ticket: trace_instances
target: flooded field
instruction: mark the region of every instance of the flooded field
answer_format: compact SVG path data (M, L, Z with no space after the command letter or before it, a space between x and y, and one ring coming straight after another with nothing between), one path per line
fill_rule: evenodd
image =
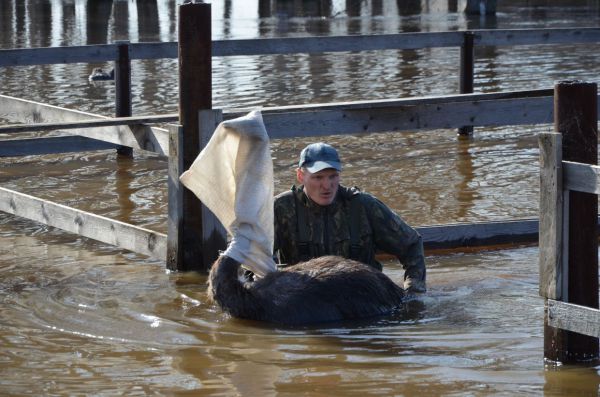
M517 247L507 250L428 255L428 293L395 317L355 323L303 328L283 328L230 319L206 301L205 275L168 273L161 262L0 213L0 395L221 395L225 396L438 395L450 396L597 395L600 381L596 368L547 367L543 360L543 300L538 296L537 247ZM471 139L457 139L455 131L443 130L324 138L339 148L345 165L343 183L374 193L414 226L537 217L538 199L538 154L536 133L553 130L551 125L477 129ZM214 63L214 107L237 108L449 94L458 93L458 48L337 54L215 58ZM461 11L462 1L212 1L214 39L387 33L473 29L598 26L600 11L596 1L500 0L496 17L466 17ZM0 159L1 186L165 233L167 211L166 158L137 151L131 160L109 151ZM0 2L0 48L94 44L126 39L133 41L176 41L177 7L183 1L111 2L36 0ZM598 82L599 46L589 44L476 48L475 92L551 88L556 80L575 79ZM96 65L74 64L1 69L0 94L106 115L114 113L114 84L90 84L86 78ZM161 114L177 112L176 59L133 63L133 114ZM294 167L300 150L311 138L272 141L277 193L294 184ZM404 274L399 264L388 261L383 270L398 282Z

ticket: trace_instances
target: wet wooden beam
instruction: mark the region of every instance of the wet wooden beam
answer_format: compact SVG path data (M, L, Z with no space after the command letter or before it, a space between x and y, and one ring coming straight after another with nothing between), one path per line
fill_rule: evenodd
M449 32L427 32L369 35L365 36L340 36L250 39L218 40L213 41L213 56L268 55L299 53L344 52L447 47L458 47L462 44L464 31L453 31ZM502 46L536 44L595 43L600 42L600 28L584 28L513 29L473 30L475 45L492 45ZM132 43L132 59L146 59L177 58L177 43Z
M378 108L374 106L368 109L323 107L325 110L318 109L281 113L276 112L270 113L267 109L263 110L263 119L270 138L290 138L300 136L319 136L382 132L442 129L454 129L465 125L486 126L497 126L552 123L552 97L540 97L519 99L467 102L450 102L442 104L403 104L397 100L392 107L387 104Z
M507 244L514 244L537 241L538 235L538 219L527 219L525 220L485 222L463 223L416 227L415 229L420 233L423 239L423 244L426 249L449 249L461 247L476 247L481 246Z
M411 33L368 35L287 38L253 39L223 40L214 42L214 56L265 55L301 53L351 52L403 49L414 49L436 47L459 47L462 42L463 32L425 32L421 33Z
M101 116L8 96L0 95L0 116L7 119L28 122L35 122L35 124L21 124L0 126L0 133L10 133L34 131L47 131L61 129L75 129L80 128L159 123L173 122L178 120L179 114L152 115L112 118ZM418 105L445 105L451 103L459 103L470 102L476 106L482 101L504 100L526 98L552 97L553 89L539 89L541 90L513 91L495 93L418 97L387 100L378 100L315 104L282 106L278 107L266 107L261 110L264 118L287 113L295 115L302 112L367 110L374 109L380 110L388 108L392 111L396 108L411 107ZM254 109L230 109L223 111L224 119L237 118ZM163 130L158 128L158 135L169 135ZM65 121L45 122L46 119L59 119Z
M361 36L343 36L218 40L213 41L213 56L267 55L298 53L346 52L447 47L457 47L461 46L463 31L452 32L428 32L389 34ZM118 60L118 50L115 44L17 49L8 49L0 50L0 67L51 64L84 63L99 63ZM547 29L513 29L473 30L475 45L508 46L513 45L544 44L593 43L600 42L600 28L551 28ZM154 43L131 43L131 59L161 59L178 57L178 42L158 42Z
M138 116L111 118L90 119L79 121L54 122L27 124L15 124L0 126L0 134L13 134L27 132L33 132L77 129L97 127L103 127L125 125L134 126L140 124L167 123L178 121L178 114L168 114L166 115L160 115Z
M548 325L594 338L600 338L600 311L596 309L574 304L548 299L547 306Z
M475 36L475 45L504 46L529 45L556 44L598 43L600 37L600 28L594 27L588 28L560 28L538 29L504 29L474 30Z
M562 165L563 169L563 187L570 190L600 195L600 167L586 164L563 161Z
M124 125L103 126L86 128L73 128L68 131L70 133L137 149L150 151L165 155L168 153L168 132L164 129L138 124L130 126ZM89 119L108 120L112 123L114 119L85 112L78 111L12 97L0 95L0 117L10 120L16 120L27 123L41 123L46 122L57 123L64 122L91 121Z
M4 188L0 188L0 211L28 219L118 247L163 260L166 258L166 250L167 236L163 234L101 216L62 205Z
M546 133L539 136L540 158L540 197L539 212L540 216L539 249L539 290L540 296L553 299L562 299L566 272L564 268L567 258L563 258L563 240L565 236L563 217L563 187L562 152L562 135L557 133Z
M103 45L71 46L65 47L50 47L19 49L8 49L0 50L0 67L54 64L83 63L99 63L116 60L118 56L117 47L111 44L105 44Z
M0 157L6 157L51 154L76 152L115 149L119 146L118 145L84 137L78 136L66 136L62 137L49 137L0 140Z

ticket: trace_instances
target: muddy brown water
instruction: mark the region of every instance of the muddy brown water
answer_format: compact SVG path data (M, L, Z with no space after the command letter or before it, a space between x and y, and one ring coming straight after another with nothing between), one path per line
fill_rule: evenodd
M221 395L225 396L436 395L475 396L500 395L597 395L600 379L596 368L547 366L543 360L543 300L538 296L537 247L428 255L427 259L429 292L392 317L353 323L287 328L231 319L206 301L205 275L168 273L162 262L0 213L0 395ZM374 193L414 225L527 218L538 215L538 152L535 134L553 129L550 125L477 129L472 139L457 139L454 131L443 130L323 138L339 147L344 163L343 182ZM458 49L425 49L412 51L223 58L214 60L214 106L251 107L457 93ZM323 8L316 2L274 2L270 14L253 1L213 1L214 38L235 38L384 33L465 29L598 26L599 9L596 1L499 1L497 17L468 18L458 11L462 1L335 1ZM162 232L166 232L166 158L136 151L133 159L121 158L111 151L0 159L0 179L2 186ZM91 44L123 39L134 41L175 41L177 1L101 2L42 0L3 0L0 6L0 48ZM596 44L477 48L475 90L484 92L552 87L554 81L567 78L597 81L599 54ZM101 114L112 115L113 84L89 84L87 77L95 65L77 64L2 69L0 93ZM170 113L177 110L176 60L133 62L134 114ZM313 139L273 140L272 144L277 192L293 184L293 168L302 147ZM402 280L401 265L388 260L384 270L393 280Z

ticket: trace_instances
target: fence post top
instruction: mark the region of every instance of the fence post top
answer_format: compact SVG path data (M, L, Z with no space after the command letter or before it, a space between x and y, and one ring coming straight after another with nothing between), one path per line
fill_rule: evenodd
M555 82L555 87L561 86L584 86L597 87L597 83L593 82L589 82L581 80L573 79L575 80L560 80Z

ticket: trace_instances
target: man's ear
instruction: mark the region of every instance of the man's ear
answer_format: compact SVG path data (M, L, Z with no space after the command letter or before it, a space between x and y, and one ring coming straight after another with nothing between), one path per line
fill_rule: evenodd
M296 173L297 179L300 184L303 184L304 182L304 173L303 171L300 167L296 169Z

